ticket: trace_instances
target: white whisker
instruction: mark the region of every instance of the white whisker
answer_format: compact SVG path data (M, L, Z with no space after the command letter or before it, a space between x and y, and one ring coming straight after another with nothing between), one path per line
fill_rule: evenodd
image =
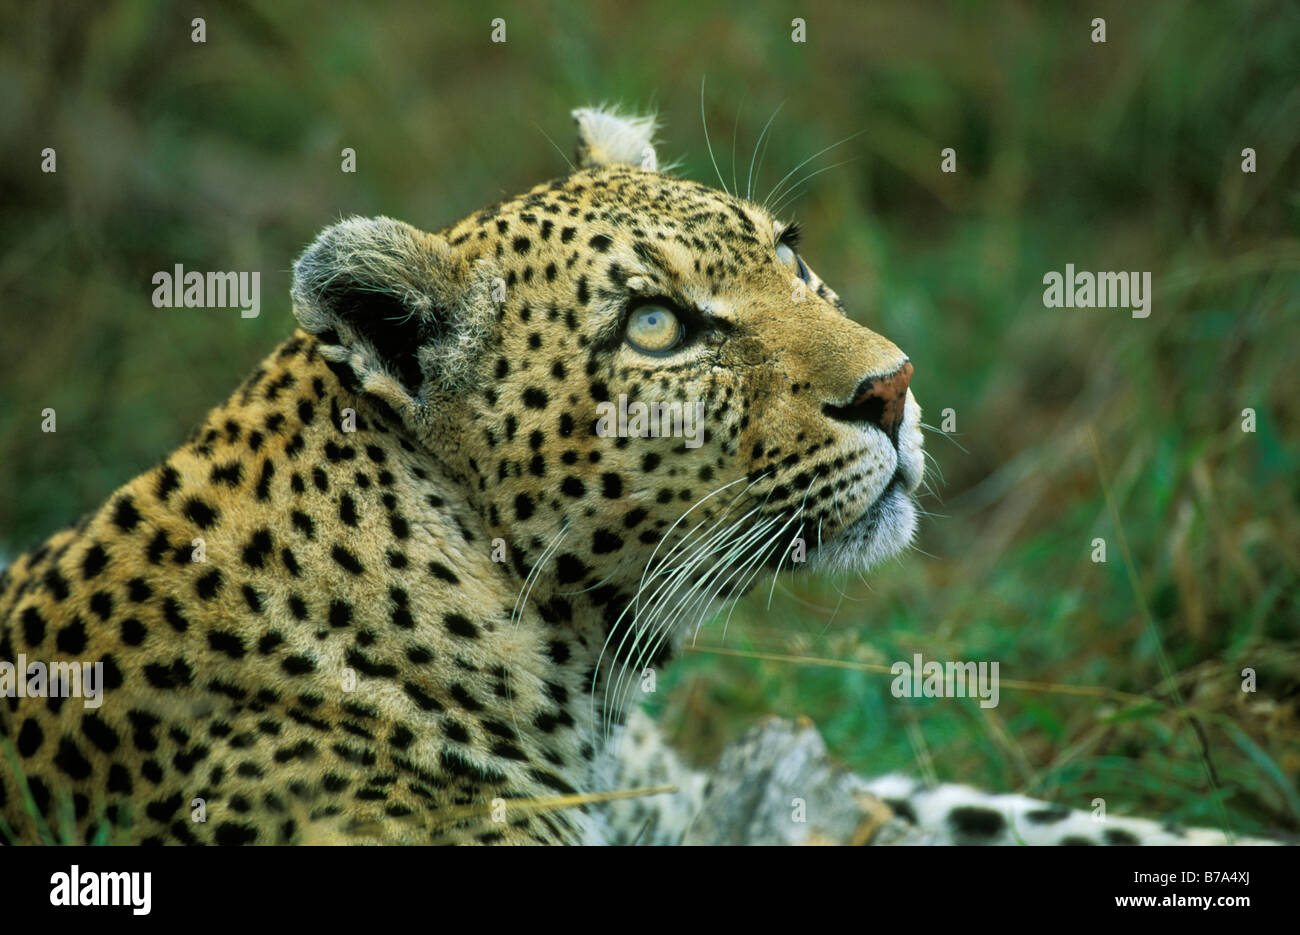
M705 114L705 76L702 75L700 100L701 102L701 115L707 149L714 169L719 181L720 186L724 192L727 192L725 181L723 179L712 148L707 126L707 120Z
M797 165L778 181L763 200L762 204L766 208L773 198L779 196L782 185L802 167L830 150L850 141L866 131L861 130L856 133L842 139L820 150Z
M750 200L752 195L752 187L754 172L754 166L755 160L758 156L759 148L763 142L773 121L779 113L785 102L783 101L776 109L766 123L755 145L754 152L751 158L746 190L746 200Z

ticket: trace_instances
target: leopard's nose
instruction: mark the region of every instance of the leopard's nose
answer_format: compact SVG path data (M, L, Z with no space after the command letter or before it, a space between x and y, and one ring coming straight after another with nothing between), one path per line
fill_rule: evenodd
M903 418L907 392L914 369L910 361L906 361L898 369L887 375L864 379L858 386L850 403L842 406L827 404L823 406L824 413L832 418L855 424L870 424L880 429L897 446L899 428Z

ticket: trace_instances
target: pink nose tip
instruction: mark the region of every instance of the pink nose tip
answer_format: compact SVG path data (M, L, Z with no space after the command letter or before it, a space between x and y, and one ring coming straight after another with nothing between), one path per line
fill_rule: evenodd
M845 406L825 406L824 411L833 418L854 423L868 423L880 429L896 444L898 433L904 414L907 392L914 370L909 360L888 376L866 379L860 384L851 403Z

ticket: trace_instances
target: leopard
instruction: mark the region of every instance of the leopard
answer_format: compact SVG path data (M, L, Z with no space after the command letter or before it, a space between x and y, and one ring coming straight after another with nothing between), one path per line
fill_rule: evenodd
M390 217L347 217L325 228L294 262L290 298L295 327L175 451L112 493L99 508L12 562L0 579L0 660L31 660L0 672L0 835L7 843L258 844L529 844L634 843L599 796L647 782L609 764L637 710L637 679L668 664L689 632L774 572L864 571L907 550L915 534L924 463L921 410L910 388L915 365L896 344L860 323L799 252L800 228L757 202L680 176L658 161L655 118L590 107L575 111L577 164L568 173L430 233ZM902 812L935 811L919 789L881 789ZM704 795L706 782L686 775L663 803ZM43 683L29 666L45 663L60 675Z

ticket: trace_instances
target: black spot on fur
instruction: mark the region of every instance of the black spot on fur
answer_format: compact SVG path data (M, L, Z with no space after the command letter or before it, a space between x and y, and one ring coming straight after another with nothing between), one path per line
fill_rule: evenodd
M345 493L340 499L339 518L346 525L350 527L356 527L358 523L358 518L355 501L351 496Z
M250 611L260 615L263 611L262 596L256 589L245 582L241 587L241 593Z
M128 495L123 495L116 501L111 520L122 532L129 532L135 529L141 518L140 514L135 506L132 498Z
M219 570L213 569L200 577L196 583L196 593L201 599L208 600L214 597L222 587L222 576Z
M449 632L456 636L473 639L479 638L480 634L477 626L462 615L455 613L448 613L443 617L444 625Z
M262 502L267 502L270 497L270 483L274 473L274 465L269 459L263 463L262 468L256 488L255 494L258 500ZM298 482L301 483L300 477Z
M1024 816L1029 822L1037 824L1049 824L1058 822L1070 816L1069 809L1056 806L1049 806L1044 808L1027 811Z
M96 591L91 597L88 603L90 608L102 621L106 621L111 617L113 609L114 603L110 595L105 591Z
M177 633L185 633L189 626L189 621L184 615L178 602L173 597L166 597L162 603L164 618Z
M443 707L436 699L426 693L418 686L411 682L407 682L402 685L404 690L422 711L443 711Z
M215 839L218 844L224 846L237 846L251 844L257 840L258 833L255 827L235 822L225 821L218 824L216 828Z
M179 473L169 465L164 465L159 473L155 488L155 494L159 500L166 502L171 493L180 487Z
M274 548L270 531L264 527L256 530L242 551L242 562L251 569L258 569L264 567L267 557L272 553Z
M100 751L106 753L112 753L120 744L120 738L116 731L96 713L86 713L82 719L81 726L83 735Z
M182 509L182 514L191 522L202 529L208 529L216 523L219 517L219 512L208 504L196 497L192 497L186 500Z
M70 592L69 584L67 580L57 569L52 567L47 570L43 576L42 581L47 590L56 602L65 600Z
M989 837L1001 833L1006 827L1005 818L998 812L988 808L972 806L958 806L949 813L947 820L956 833L977 837Z
M350 573L356 575L361 575L364 571L362 564L352 552L341 545L336 544L332 546L331 553L333 560L341 567Z
M446 582L457 586L461 581L458 577L452 570L442 563L435 561L429 561L428 566L429 572L439 579Z
M223 465L214 465L210 474L210 483L223 485L233 488L238 486L242 480L243 472L242 464L236 460Z
M84 622L76 615L69 624L56 633L56 645L60 652L72 655L80 654L85 648L87 644L87 634Z
M529 387L524 390L522 397L525 406L535 409L545 409L549 401L548 395L541 389L534 387Z
M622 477L615 473L605 473L601 475L602 485L602 493L604 497L611 499L616 499L622 496L623 492L623 484Z
M46 635L47 625L43 616L33 607L25 607L21 615L21 620L24 639L29 647L34 648L42 643ZM19 673L17 678L26 679L26 673Z
M243 641L237 634L213 630L208 635L208 642L211 648L228 656L233 659L242 659L246 652Z
M301 654L294 654L285 657L281 662L281 668L288 674L296 676L310 673L316 671L316 663L311 657Z
M108 563L107 553L99 543L94 543L85 553L81 567L83 580L88 580L100 574Z
M137 577L131 579L127 582L128 598L131 602L138 603L144 602L151 597L153 592L151 587L141 578Z
M351 625L353 612L352 606L346 601L338 599L331 600L328 617L331 628L343 628Z
M70 738L65 737L60 742L53 762L62 772L75 780L84 780L92 774L92 766Z
M35 754L43 742L44 734L36 719L29 717L24 722L18 733L16 747L21 757L29 758Z
M556 561L557 578L560 582L566 584L578 582L588 573L588 567L572 553L562 553Z
M144 642L147 632L143 624L137 619L133 617L122 619L119 628L122 641L128 645L139 646Z

